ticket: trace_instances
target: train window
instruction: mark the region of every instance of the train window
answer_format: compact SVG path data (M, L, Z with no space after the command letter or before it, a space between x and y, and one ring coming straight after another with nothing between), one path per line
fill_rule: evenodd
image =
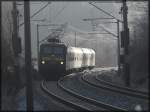
M63 54L64 53L64 49L61 47L54 47L54 54Z
M52 48L48 46L45 46L41 48L42 55L43 54L48 54L53 52Z
M41 46L41 54L44 55L49 55L53 54L59 58L60 56L60 58L63 57L64 57L64 50L65 52L64 47L60 46L55 46L43 45L45 46Z
M91 56L91 61L93 59L94 55L92 53Z

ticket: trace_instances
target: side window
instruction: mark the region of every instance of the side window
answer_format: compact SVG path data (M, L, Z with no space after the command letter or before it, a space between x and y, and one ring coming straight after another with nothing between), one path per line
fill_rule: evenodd
M70 61L72 61L73 60L72 53L70 53Z
M70 61L76 60L73 58L75 58L73 53L70 52L69 56L70 60L69 58Z
M93 58L93 54L91 54L91 61Z
M69 54L70 61L74 60L73 59L73 56L71 52Z

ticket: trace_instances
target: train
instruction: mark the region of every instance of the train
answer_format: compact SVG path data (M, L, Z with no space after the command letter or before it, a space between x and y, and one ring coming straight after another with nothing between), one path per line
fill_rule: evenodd
M87 48L83 48L68 46L61 42L57 39L49 39L49 41L40 45L39 58L39 71L43 76L44 74L44 78L49 78L53 79L55 76L55 79L60 78L64 74L73 72L77 71L81 71L88 68L89 69L93 69L95 66L95 51L92 49ZM50 75L50 73L52 73L56 75L54 76Z

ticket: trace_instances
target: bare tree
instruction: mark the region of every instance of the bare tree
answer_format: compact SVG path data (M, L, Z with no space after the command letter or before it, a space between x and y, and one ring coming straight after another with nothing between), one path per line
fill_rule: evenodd
M133 38L133 42L130 47L130 54L131 52L129 59L131 66L131 74L133 81L134 81L138 84L139 83L144 83L148 78L148 69L149 65L148 56L148 30L149 32L148 27L148 13L146 10L145 12L141 18L135 20L134 29Z
M0 53L2 53L1 57L2 55L1 59L2 57L2 64L1 62L2 67L1 65L2 75L2 76L4 83L6 79L7 81L8 75L8 71L7 70L8 66L9 66L13 64L13 59L11 47L9 40L6 38L5 39L6 35L6 32L3 30L2 31L1 40L2 46L2 50L1 48L2 52ZM3 27L1 28L3 29Z

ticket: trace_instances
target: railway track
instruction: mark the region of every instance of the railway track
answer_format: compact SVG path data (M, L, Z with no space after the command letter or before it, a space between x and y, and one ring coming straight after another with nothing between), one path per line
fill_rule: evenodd
M82 77L81 77L83 73L80 73L82 74L71 76L67 76L63 78L58 82L60 85L65 91L70 93L74 95L75 96L92 103L98 106L100 106L104 108L106 108L110 110L117 110L122 111L133 110L133 112L136 108L136 107L140 105L142 110L148 110L148 103L147 99L146 101L142 99L137 99L137 98L126 95L112 91L100 88L98 88L90 84L89 84L82 80ZM108 107L105 105L109 105ZM101 104L102 102L102 106ZM110 109L109 107L110 105ZM68 78L69 77L71 78Z
M71 94L76 97L81 99L87 102L89 102L93 104L106 110L107 110L111 111L109 110L117 111L126 111L128 110L119 107L104 103L105 102L98 101L94 99L87 97L84 96L79 93L75 92L70 89L67 88L67 86L66 88L64 84L61 83L65 80L62 80L65 78L61 78L58 82L58 84L62 89L70 94ZM67 77L66 75L65 77Z
M52 85L53 87L52 89L48 88L49 84L45 84L47 83L46 81L42 81L41 86L42 90L52 97L53 97L58 101L61 103L62 103L71 107L72 108L74 108L76 110L84 110L88 111L99 110L106 110L106 109L96 106L90 103L80 99L71 95L67 93L59 87L59 84ZM55 89L55 90L53 89L54 87Z
M98 75L94 76L92 76L89 74L85 74L82 76L82 80L91 85L96 86L96 87L105 89L119 93L125 94L133 97L140 98L146 100L150 99L149 98L149 97L148 93L142 92L143 91L138 91L133 89L121 86L119 86L115 84L113 84L109 82L107 82L99 78L98 79Z
M76 110L81 110L92 111L97 110L122 111L133 110L136 108L134 107L138 105L142 106L142 109L147 110L148 106L146 105L148 105L147 101L142 103L143 99L139 99L133 98L130 96L125 95L108 90L102 88L98 88L93 85L92 85L84 80L83 79L83 75L84 77L86 76L82 74L84 73L80 73L78 74L66 76L62 78L54 85L49 84L49 82L47 82L43 81L41 84L42 89L49 95L53 97L58 101L63 104L68 105L68 107L74 108Z

